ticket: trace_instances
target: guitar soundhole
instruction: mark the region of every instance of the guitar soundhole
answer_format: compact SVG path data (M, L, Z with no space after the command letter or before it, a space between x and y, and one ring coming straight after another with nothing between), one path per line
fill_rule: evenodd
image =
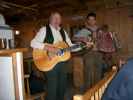
M54 56L55 55L51 52L46 51L48 52L47 53L49 60L53 60L52 59Z

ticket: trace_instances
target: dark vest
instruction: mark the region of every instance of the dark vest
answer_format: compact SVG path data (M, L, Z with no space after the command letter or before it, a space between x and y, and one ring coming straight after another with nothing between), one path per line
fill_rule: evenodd
M49 25L46 25L46 36L44 40L44 43L48 43L53 44L54 40L54 38L52 32L52 31ZM61 36L64 42L65 41L66 43L66 38L65 33L62 27L60 30L60 32Z

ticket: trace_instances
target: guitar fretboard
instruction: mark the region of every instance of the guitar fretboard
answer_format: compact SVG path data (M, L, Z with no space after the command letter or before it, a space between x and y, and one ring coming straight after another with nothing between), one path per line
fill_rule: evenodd
M75 45L74 45L70 47L62 49L64 51L62 52L72 51L73 50L81 47L81 46L77 44Z

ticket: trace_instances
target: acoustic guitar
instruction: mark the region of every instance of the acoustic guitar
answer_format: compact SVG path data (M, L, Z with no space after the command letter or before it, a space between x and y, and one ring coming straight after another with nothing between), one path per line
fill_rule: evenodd
M40 71L49 71L53 69L55 65L59 63L59 62L63 62L69 60L71 56L71 51L77 48L83 48L85 47L79 44L75 45L74 45L71 47L70 47L64 42L59 42L55 44L52 45L55 47L59 48L59 51L56 53L49 52L46 50L34 49L33 52L33 57L35 64Z

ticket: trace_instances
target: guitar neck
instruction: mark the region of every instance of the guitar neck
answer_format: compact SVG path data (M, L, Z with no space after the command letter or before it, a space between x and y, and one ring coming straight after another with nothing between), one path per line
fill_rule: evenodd
M80 45L76 45L66 48L64 48L63 51L66 52L71 51L80 47Z
M87 46L85 45L77 44L70 47L66 48L65 49L64 47L63 52L70 52L75 49L80 48L85 48Z

